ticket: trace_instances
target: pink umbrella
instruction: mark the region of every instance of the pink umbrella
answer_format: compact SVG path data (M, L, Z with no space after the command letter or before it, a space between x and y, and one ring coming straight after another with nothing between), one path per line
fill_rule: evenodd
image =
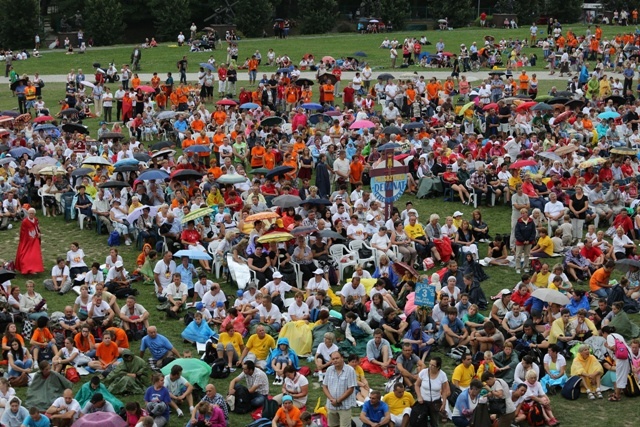
M234 106L238 104L234 101L230 99L223 99L217 102L216 101L216 105L230 106Z
M371 128L376 127L374 123L368 120L358 120L351 124L349 128L352 129L356 129Z
M93 412L95 413L90 413L83 416L73 423L71 427L127 427L128 425L120 416L115 413L101 412Z
M155 89L153 87L146 85L139 85L137 89L147 93L151 93L155 92Z
M335 61L335 59L333 57L329 56L325 56L322 58L322 62L327 63L334 63Z

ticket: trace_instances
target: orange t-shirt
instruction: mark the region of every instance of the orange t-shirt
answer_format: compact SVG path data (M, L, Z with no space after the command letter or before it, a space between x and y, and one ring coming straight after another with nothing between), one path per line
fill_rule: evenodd
M274 168L276 164L275 158L275 154L270 150L266 150L264 156L264 167L270 170Z
M223 111L216 111L215 113L214 111L213 117L212 117L216 124L220 126L224 124L226 120L227 116L227 114Z
M611 273L606 272L604 268L601 267L594 272L591 277L589 285L591 292L595 292L602 288L598 283L608 283Z
M158 88L160 84L161 80L158 76L153 76L150 81L153 88Z
M185 138L182 143L181 147L183 151L187 148L191 146L195 145L195 140L191 139L192 138L188 139Z
M262 91L258 90L252 92L252 102L257 104L261 106L262 104Z
M294 103L297 101L297 92L295 88L291 88L287 89L286 96L286 102L289 103L293 104Z
M407 99L407 103L408 105L412 105L416 98L416 93L415 89L408 88L405 92ZM451 85L449 93L453 90L453 82L451 82Z
M310 90L303 90L301 93L301 99L303 102L304 103L310 103L312 99L312 91Z
M212 173L215 179L218 179L222 174L221 168L216 166L216 167L209 168L207 172Z
M35 329L32 335L32 339L33 341L38 343L45 344L53 340L54 338L51 332L48 328L47 329L46 327L42 329L38 328Z
M117 344L113 340L109 346L104 343L98 344L96 348L96 358L105 366L110 364L114 361L119 357L119 348Z
M362 181L362 176L364 169L364 165L360 162L351 162L350 167L350 171L349 175L350 183L354 184L355 183L361 183Z
M115 327L111 327L106 330L110 331L115 334L115 339L116 345L120 348L129 348L129 343L128 338L125 331L123 329Z
M251 150L251 164L252 168L256 168L263 167L264 165L264 157L266 153L266 150L263 146L259 145L255 145Z
M216 132L213 137L214 148L214 152L219 152L219 147L223 145L223 141L225 136L224 133L220 132Z
M131 87L132 85L133 89L137 89L138 85L139 87L141 82L140 78L133 78L131 81Z
M155 99L157 104L159 108L162 108L166 107L167 99L166 95L162 92L159 93L159 94L155 96Z
M293 157L287 162L287 161L283 162L283 166L288 166L293 167L292 171L285 174L285 177L290 180L294 180L296 178L298 165L295 159L294 160Z
M439 88L439 84L437 82L435 83L429 83L426 88L427 94L429 100L436 99L438 95Z
M74 337L74 342L76 347L79 351L84 353L90 351L92 345L96 346L95 345L95 340L94 336L90 333L88 335L86 340L82 340L82 335L79 331Z
M325 102L326 101L333 101L334 99L334 86L331 84L326 84L322 86L323 93Z
M191 122L191 127L195 132L199 133L205 127L205 123L201 120L200 119L196 119Z
M248 63L248 67L249 71L252 71L257 70L258 65L258 61L255 59L250 59Z

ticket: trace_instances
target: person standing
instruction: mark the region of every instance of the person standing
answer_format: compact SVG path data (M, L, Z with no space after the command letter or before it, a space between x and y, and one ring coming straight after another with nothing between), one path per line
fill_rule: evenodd
M5 55L5 78L9 77L9 73L12 67L12 62L13 58L11 53Z
M106 122L112 122L112 111L113 99L113 95L110 90L109 87L105 87L103 96L102 101L102 105L104 113L104 118Z
M356 401L354 392L357 384L355 370L350 366L344 363L344 358L337 350L331 354L332 365L328 368L324 377L323 386L323 391L328 400L326 404L328 412L327 417L329 427L349 427L351 424L351 409L356 406Z
M182 59L178 61L177 66L180 73L180 78L179 82L182 83L187 84L187 79L186 74L188 67L188 63L187 56L183 56L183 58Z
M39 222L36 216L36 211L33 207L28 210L28 216L22 221L20 231L20 237L15 259L15 270L22 273L23 275L40 273L44 271L41 247L41 232L39 226Z
M607 325L602 328L602 336L606 341L605 346L607 349L610 356L615 359L615 371L616 375L615 392L609 396L608 401L621 401L621 393L623 392L627 385L628 376L630 372L629 351L627 344L623 336L617 333L616 332L616 327Z

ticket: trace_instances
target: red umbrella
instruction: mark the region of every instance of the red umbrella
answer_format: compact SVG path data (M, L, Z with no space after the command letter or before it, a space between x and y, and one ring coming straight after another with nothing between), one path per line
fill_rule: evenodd
M54 120L54 118L50 116L46 115L45 116L41 116L37 117L33 120L35 124L36 123L41 123Z
M529 109L537 104L537 102L533 101L527 101L529 102L524 102L517 106L516 111L529 110Z
M453 55L453 53L449 52L443 52L442 54L443 56L452 57Z
M576 113L573 111L565 111L557 116L555 119L554 124L558 124L561 123L566 120L570 117Z
M499 107L497 103L489 103L483 107L483 110L486 111L493 109L497 110Z
M216 105L229 106L236 106L237 104L236 102L230 99L223 99L217 102L216 101Z
M401 277L405 275L408 272L412 275L417 278L419 277L419 274L414 268L403 262L394 262L392 266L397 274Z
M146 85L141 85L137 87L137 89L147 93L151 93L155 92L155 89L153 87Z
M524 167L532 166L536 166L537 162L533 160L518 160L510 165L508 169L520 169Z

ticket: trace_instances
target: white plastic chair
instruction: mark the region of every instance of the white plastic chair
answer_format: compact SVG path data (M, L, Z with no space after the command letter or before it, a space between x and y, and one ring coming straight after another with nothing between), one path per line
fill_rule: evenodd
M218 241L212 241L214 242L210 242L207 249L209 254L212 256L213 260L216 277L216 278L220 278L220 273L223 266L222 263L222 257L217 257L216 255L216 251L218 246L220 242Z
M367 263L371 263L375 264L376 257L374 252L372 248L364 241L360 240L352 240L349 244L349 248L355 256L356 260L358 264L362 264L364 267ZM359 250L362 248L369 249L372 253L372 255L366 258L361 258Z
M351 267L355 267L357 264L357 259L355 254L348 249L345 245L339 244L334 244L329 248L330 256L339 267L339 281L343 281L343 273L346 268Z
M43 216L46 216L46 212L45 201L44 197L43 188L39 188L37 192L38 196L40 196L41 200L41 204L43 213Z

